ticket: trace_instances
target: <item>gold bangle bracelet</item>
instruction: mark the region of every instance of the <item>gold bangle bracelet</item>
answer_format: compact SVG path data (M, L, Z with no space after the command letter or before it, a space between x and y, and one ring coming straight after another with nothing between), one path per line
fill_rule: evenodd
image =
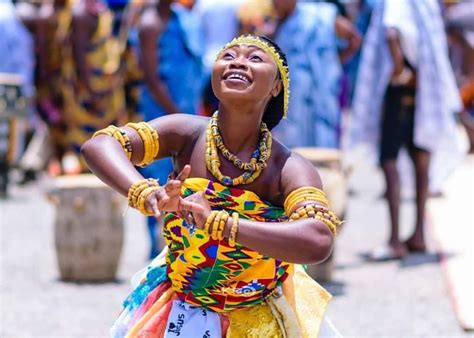
M284 202L284 208L288 216L291 213L296 205L302 202L309 200L317 201L327 207L329 204L327 197L324 191L315 187L309 187L302 187L295 190L290 193L287 197Z
M160 187L158 181L154 179L144 179L136 182L131 186L128 192L128 202L129 206L139 210L142 213L146 215L154 215L147 211L145 205L146 200L150 193L159 189Z
M128 195L128 200L129 206L136 208L137 202L139 196L145 188L153 186L159 186L159 184L157 180L150 178L146 179L144 179L137 182L132 185L129 190Z
M211 237L213 240L217 240L217 233L219 225L219 224L221 217L221 212L218 212L216 215L216 216L213 221L212 226L211 233Z
M223 211L221 211L221 218L219 224L219 225L216 236L218 240L222 240L224 237L224 232L225 226L227 222L229 216L227 212Z
M153 162L158 155L159 151L159 137L157 131L146 122L142 122L138 123L129 123L125 126L132 128L137 132L141 139L143 143L143 157L140 163L136 164L139 166L145 166Z
M209 230L212 223L213 223L216 216L218 212L219 211L211 211L210 215L208 217L204 226L203 231L209 234Z
M94 133L92 137L95 137L101 135L106 135L112 137L118 141L121 145L128 159L130 160L132 156L132 149L130 139L126 131L113 125L109 125L109 126Z
M157 186L153 186L153 187L146 187L140 195L137 204L137 209L144 215L148 216L152 216L154 215L153 211L148 211L146 208L146 201L149 195L154 192L161 188Z
M235 247L237 234L238 228L239 218L239 214L236 212L235 211L232 215L232 226L230 231L229 240L229 244L231 247Z

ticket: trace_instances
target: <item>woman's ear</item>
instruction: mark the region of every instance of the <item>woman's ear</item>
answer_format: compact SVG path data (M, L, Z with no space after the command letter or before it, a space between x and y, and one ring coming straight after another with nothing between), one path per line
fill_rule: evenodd
M273 88L271 92L271 94L273 97L277 97L282 89L282 80L278 79L279 80L276 80Z

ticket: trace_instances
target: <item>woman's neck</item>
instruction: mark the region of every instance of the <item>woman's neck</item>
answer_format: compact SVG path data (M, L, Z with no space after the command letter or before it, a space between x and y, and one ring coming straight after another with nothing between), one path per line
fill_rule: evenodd
M237 106L225 105L220 102L219 109L218 126L225 145L232 153L237 154L244 151L253 152L257 147L260 136L260 129L263 113L263 109L259 107L257 109L254 104L246 108L245 104Z

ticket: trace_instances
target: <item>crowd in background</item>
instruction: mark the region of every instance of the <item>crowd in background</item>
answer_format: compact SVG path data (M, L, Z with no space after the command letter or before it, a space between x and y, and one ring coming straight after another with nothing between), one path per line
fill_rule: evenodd
M10 159L11 164L17 164L23 174L22 182L33 180L38 172L45 170L51 175L73 175L88 171L80 157L80 147L94 132L111 124L121 125L128 121L147 120L173 113L197 114L210 116L217 106L210 79L214 58L223 45L239 34L251 33L267 36L276 41L288 57L291 81L291 94L288 118L273 133L290 147L318 147L341 149L344 140L376 142L381 149L380 160L387 179L387 196L395 199L390 206L396 210L397 180L395 159L402 144L406 142L412 152L420 186L429 184L420 179L426 175L429 157L423 155L434 151L442 136L452 139L457 125L455 117L464 123L469 135L473 135L474 61L474 4L470 1L404 0L404 9L390 0L326 1L266 0L107 0L16 0L0 0L0 73L20 74L22 94L31 101L26 122L16 124L16 128L24 131L25 146L11 141L10 147L16 146L19 160ZM146 176L154 176L165 182L172 167L171 159L164 159L141 171ZM398 111L409 111L409 118L379 113L384 104ZM401 34L392 36L381 28L388 24ZM346 119L352 121L349 128L345 123ZM392 132L401 129L403 136Z

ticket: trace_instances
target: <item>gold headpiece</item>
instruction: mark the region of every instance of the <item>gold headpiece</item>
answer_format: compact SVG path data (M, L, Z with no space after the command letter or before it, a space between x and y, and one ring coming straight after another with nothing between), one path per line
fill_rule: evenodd
M284 96L284 105L283 118L286 118L287 114L290 92L289 83L290 85L289 72L289 67L284 65L284 61L276 49L268 43L262 40L255 36L249 35L244 35L239 37L235 38L224 46L217 55L218 58L223 51L235 45L242 44L249 44L254 45L263 50L269 55L270 55L275 62L279 70L283 84Z

